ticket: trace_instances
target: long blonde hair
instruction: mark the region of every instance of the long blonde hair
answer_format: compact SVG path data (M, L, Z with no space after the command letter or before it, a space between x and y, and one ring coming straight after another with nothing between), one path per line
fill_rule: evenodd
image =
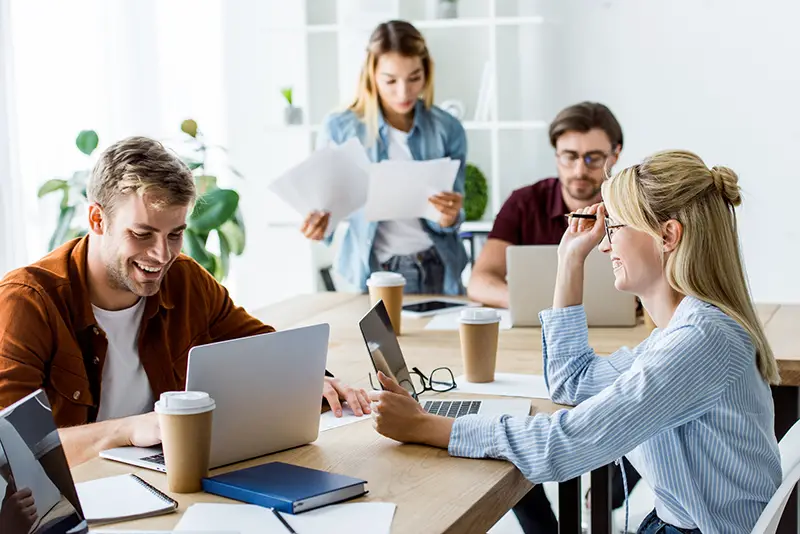
M715 306L737 321L748 333L756 350L756 364L761 375L769 384L778 384L780 379L777 365L750 297L739 248L735 207L742 203L736 172L724 166L707 167L700 157L689 151L671 150L659 152L647 158L640 164L627 168L605 182L602 187L602 196L608 208L621 223L649 234L660 243L662 239L661 224L670 219L677 220L683 227L682 238L664 266L667 279L672 288L683 294L692 296Z
M378 118L380 111L380 105L375 73L378 61L382 55L393 52L408 57L417 57L421 58L425 80L425 86L422 93L422 99L427 109L433 105L434 95L434 64L422 35L413 25L405 21L393 20L379 24L371 35L367 49L367 56L361 70L356 96L349 108L366 124L369 144L378 138Z

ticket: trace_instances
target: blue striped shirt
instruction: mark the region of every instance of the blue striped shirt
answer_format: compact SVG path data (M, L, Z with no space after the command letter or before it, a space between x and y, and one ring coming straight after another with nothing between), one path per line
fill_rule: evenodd
M749 533L781 481L781 464L774 428L774 411L770 389L757 370L754 347L744 328L717 308L692 297L683 298L667 328L657 329L635 349L623 348L608 357L597 357L589 345L585 314L582 306L541 311L545 383L554 402L578 407L527 417L494 417L466 416L455 420L449 445L450 455L478 458L490 457L510 460L531 482L565 481L626 456L655 492L657 513L663 521L684 528L698 528L704 533Z

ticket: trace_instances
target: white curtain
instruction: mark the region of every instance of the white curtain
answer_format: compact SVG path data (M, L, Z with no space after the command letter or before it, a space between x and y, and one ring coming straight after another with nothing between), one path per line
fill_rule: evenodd
M18 161L16 126L16 111L13 87L14 71L10 24L10 11L9 0L0 0L0 278L8 271L24 264L26 260L25 233L19 230L24 223Z

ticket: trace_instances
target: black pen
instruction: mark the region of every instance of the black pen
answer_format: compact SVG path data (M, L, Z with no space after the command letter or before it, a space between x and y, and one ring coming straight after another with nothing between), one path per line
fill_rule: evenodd
M297 533L291 526L282 516L276 508L271 508L271 509L273 513L284 526L287 530L289 533L294 534L298 534Z
M569 213L564 216L568 218L572 217L582 219L596 220L597 219L596 215L592 214L574 213Z

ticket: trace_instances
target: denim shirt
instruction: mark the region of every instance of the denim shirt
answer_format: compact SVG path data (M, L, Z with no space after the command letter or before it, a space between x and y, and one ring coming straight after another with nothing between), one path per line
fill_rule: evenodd
M447 157L461 161L452 191L465 195L466 135L461 123L454 116L435 106L427 110L421 99L416 106L413 125L408 135L408 146L414 160L428 160ZM366 280L373 271L380 270L379 263L373 249L378 223L367 221L361 208L348 217L349 224L336 261L336 270L352 284L366 291ZM351 110L328 114L317 138L317 148L322 148L330 143L341 144L356 136L366 148L369 159L374 163L388 159L388 126L379 114L379 139L369 143L366 124ZM444 293L451 295L465 294L460 276L467 262L467 255L459 236L459 229L466 216L463 207L454 225L448 228L428 219L421 219L423 228L429 235L445 267Z

